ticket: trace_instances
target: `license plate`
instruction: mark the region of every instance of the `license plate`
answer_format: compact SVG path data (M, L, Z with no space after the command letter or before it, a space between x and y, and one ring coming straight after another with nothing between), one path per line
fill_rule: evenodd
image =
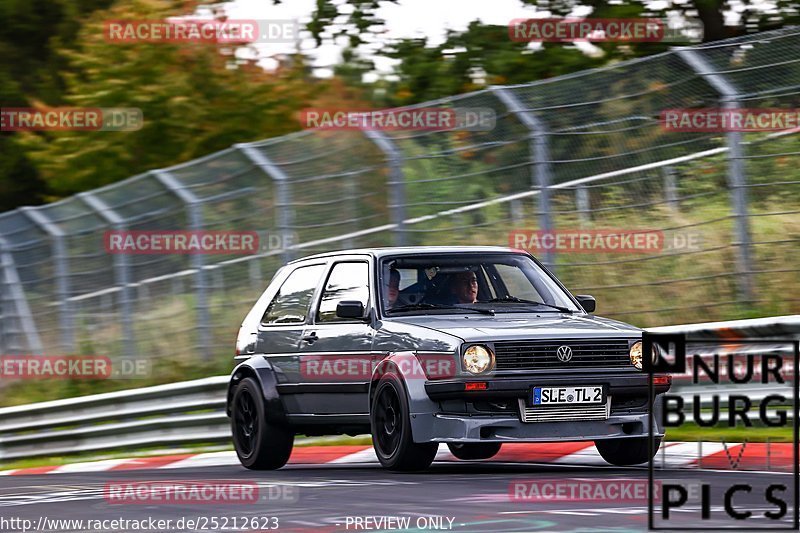
M576 387L532 387L529 405L538 406L572 404L601 404L606 402L604 386L580 386Z

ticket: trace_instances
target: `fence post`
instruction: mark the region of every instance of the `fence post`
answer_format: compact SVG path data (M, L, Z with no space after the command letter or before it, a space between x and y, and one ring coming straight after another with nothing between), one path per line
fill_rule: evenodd
M522 200L516 199L509 202L509 212L512 223L516 225L520 223L524 217L523 207Z
M401 150L382 131L367 129L363 129L363 133L369 139L385 154L389 168L389 204L390 220L396 227L394 234L394 246L405 246L407 241L404 223L406 219L406 199L405 180L403 170L403 156Z
M662 168L663 184L667 206L671 211L676 212L679 210L678 198L677 194L676 173L673 167L667 166Z
M289 176L277 165L268 158L263 152L248 144L243 143L233 145L238 150L254 164L273 180L276 191L276 200L277 226L282 235L286 235L294 228L294 213L291 204L291 193ZM282 257L284 262L290 262L294 256L293 251L287 248L283 250Z
M1 353L21 353L25 350L21 345L15 344L11 341L5 342L6 337L16 338L17 334L22 333L26 339L27 349L33 354L42 354L43 350L40 338L17 271L11 249L6 240L0 236L0 319L0 347ZM11 316L15 316L21 331L11 329L7 330ZM9 312L9 307L14 307L14 315Z
M204 264L205 260L203 254L191 254L191 261L195 276L195 285L197 320L196 328L199 334L201 349L205 358L210 359L212 354L211 349L211 325L207 295L207 277ZM203 229L203 216L201 211L202 205L200 199L184 186L171 174L167 170L159 169L150 173L184 203L189 219L190 229L196 231Z
M749 227L747 191L743 157L742 132L728 131L726 135L728 148L728 172L727 179L732 197L732 208L736 230L738 250L737 261L737 278L739 285L739 300L743 302L752 300L753 291L751 250L752 244ZM719 93L722 107L726 109L736 109L740 107L739 92L736 88L723 74L716 72L711 64L697 51L689 48L677 48L676 52L696 73L704 78L710 86Z
M549 150L549 136L544 122L533 113L526 109L514 93L505 87L499 86L492 86L491 90L507 108L528 129L530 146L530 158L532 166L531 180L533 189L538 191L539 230L549 233L553 230L550 195L552 177L551 160ZM543 254L543 263L554 272L556 256L554 252L548 249Z
M591 221L590 210L590 199L588 189L584 186L580 185L575 189L578 218L582 224L587 224Z
M343 177L344 182L343 187L345 196L344 198L345 202L341 205L347 212L352 214L354 219L358 219L358 203L355 198L358 193L358 187L353 175L348 175ZM351 249L356 247L353 237L351 235L344 243L343 248ZM351 223L350 234L359 230L358 220Z
M136 355L135 344L135 336L133 324L133 312L131 290L130 262L127 253L118 253L113 255L116 282L120 289L120 312L123 331L123 354L127 357L132 357ZM88 192L76 194L84 203L94 211L116 231L127 231L126 221L101 199Z
M5 274L6 266L6 243L0 236L0 354L9 354L22 352L22 345L17 342L16 335L22 331L11 328L12 315L9 310L12 297L9 290L10 282Z
M59 323L61 346L65 353L75 353L72 303L70 300L71 294L66 248L64 240L66 236L60 227L54 223L36 208L22 206L19 210L29 218L32 222L49 235L51 240L56 282L56 290L59 303Z

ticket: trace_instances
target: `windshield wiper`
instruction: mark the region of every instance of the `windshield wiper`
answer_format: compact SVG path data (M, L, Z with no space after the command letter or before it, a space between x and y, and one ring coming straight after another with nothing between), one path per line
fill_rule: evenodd
M488 315L494 315L495 313L493 310L459 306L453 305L422 303L417 303L413 304L409 304L391 308L386 311L388 312L417 310L432 309L452 309L470 311Z
M503 303L501 302L519 303L543 306L558 310L565 313L574 313L574 310L561 306L535 301L523 299L513 296L508 295L503 297L491 299L486 303Z

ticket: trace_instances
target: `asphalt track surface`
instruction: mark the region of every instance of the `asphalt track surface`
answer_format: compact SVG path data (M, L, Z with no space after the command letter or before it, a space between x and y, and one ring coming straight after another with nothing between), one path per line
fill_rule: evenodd
M511 497L510 488L515 483L539 482L582 483L596 486L610 483L647 482L647 467L616 467L490 462L437 462L426 472L403 474L387 472L374 464L289 465L278 471L255 472L236 466L189 468L178 471L150 470L0 477L0 531L23 531L21 519L30 520L29 530L48 531L265 531L295 532L374 531L536 532L641 531L648 529L648 505L646 499L626 499L542 501ZM696 489L703 483L710 484L712 499L709 519L702 521L699 502L690 494L690 500L665 523L656 516L656 526L693 531L701 527L734 527L740 531L779 527L793 530L795 509L794 476L790 473L668 469L654 471L654 478ZM263 499L250 504L210 503L111 504L107 498L107 483L193 481L257 483ZM143 529L139 526L87 529L88 524L55 524L51 520L111 520L120 518L138 520L173 520L169 527ZM738 493L734 499L736 509L753 511L753 518L736 523L724 513L721 493L734 483L752 486L752 493ZM780 520L767 519L762 514L778 507L764 500L764 489L770 484L782 484L788 487L782 498L788 502L788 513ZM367 522L367 517L408 519L408 526L401 522ZM189 528L186 519L198 520Z

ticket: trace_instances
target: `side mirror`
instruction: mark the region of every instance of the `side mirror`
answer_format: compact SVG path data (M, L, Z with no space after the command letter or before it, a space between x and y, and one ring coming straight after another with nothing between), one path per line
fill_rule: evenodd
M364 305L359 301L352 301L344 300L337 303L336 314L337 318L352 319L362 319L364 316Z
M576 295L576 298L581 305L587 313L593 313L596 308L596 301L594 297L590 295Z

